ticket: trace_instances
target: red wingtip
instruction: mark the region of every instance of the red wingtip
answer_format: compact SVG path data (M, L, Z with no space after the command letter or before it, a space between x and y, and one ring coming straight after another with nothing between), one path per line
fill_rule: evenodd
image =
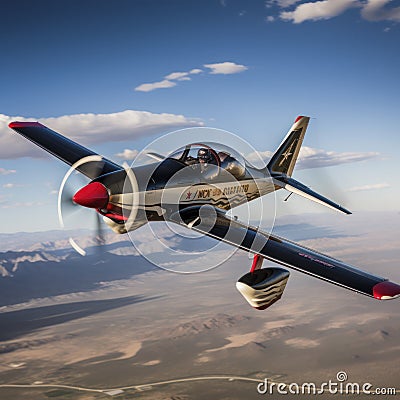
M43 125L38 122L32 121L33 122L27 121L29 122L23 122L15 121L8 124L9 128L13 129L17 128L32 127L36 127L41 126Z
M299 121L300 119L304 117L305 116L299 116L295 119L295 123Z
M394 283L389 281L383 281L373 286L373 294L374 298L382 300L394 299L400 296L400 285Z

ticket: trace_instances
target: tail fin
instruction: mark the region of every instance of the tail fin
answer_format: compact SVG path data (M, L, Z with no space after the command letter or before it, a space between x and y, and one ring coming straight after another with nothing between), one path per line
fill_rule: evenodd
M272 157L267 167L271 175L278 174L290 177L292 175L295 164L297 160L298 156L309 121L310 117L298 116L278 149Z
M291 177L304 137L310 118L303 116L298 116L288 133L266 167L269 173L274 178L275 188L283 188L291 192L333 209L340 211L347 214L352 214L346 209L314 191Z

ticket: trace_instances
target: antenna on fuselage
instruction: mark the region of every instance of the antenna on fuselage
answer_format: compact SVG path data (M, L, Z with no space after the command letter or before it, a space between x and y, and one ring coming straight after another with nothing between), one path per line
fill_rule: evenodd
M284 199L285 202L288 201L288 200L293 193L294 192L290 192L288 196Z

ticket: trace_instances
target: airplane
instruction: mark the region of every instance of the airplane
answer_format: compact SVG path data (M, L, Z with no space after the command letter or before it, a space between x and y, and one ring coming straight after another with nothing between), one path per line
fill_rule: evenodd
M121 166L37 122L10 122L9 127L35 144L71 166L70 172L78 171L92 181L76 192L69 201L77 205L94 209L114 232L121 234L137 229L149 222L164 221L175 223L202 234L229 244L252 254L253 260L250 271L237 280L236 287L252 307L263 311L281 298L290 274L288 270L281 267L261 268L265 259L364 295L381 300L387 300L400 297L400 285L383 278L361 270L334 258L271 233L264 232L258 228L241 222L226 215L228 210L278 190L284 189L340 212L347 214L351 212L299 182L292 177L294 169L310 118L305 116L298 116L280 145L264 168L255 168L240 154L227 146L216 143L191 143L166 156L149 152L152 162L133 167Z

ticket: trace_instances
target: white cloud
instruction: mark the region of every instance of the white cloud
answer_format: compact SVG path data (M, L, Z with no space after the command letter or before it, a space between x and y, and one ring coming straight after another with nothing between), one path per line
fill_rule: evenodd
M185 77L190 73L188 72L173 72L166 76L165 75L165 79L170 80L178 80L183 77Z
M271 16L268 16L265 18L266 22L273 22L275 21L275 17L270 15Z
M362 9L361 14L363 18L369 21L385 21L383 20L391 21L400 22L400 7L386 8L385 6L389 4L393 0L368 0Z
M150 83L145 83L140 85L135 88L135 91L149 92L155 90L155 89L166 88L170 88L176 86L176 82L170 81L166 79L161 81Z
M268 151L259 151L248 154L246 157L247 160L253 163L258 163L260 160L260 158L266 162L272 157L273 153L273 152L266 150Z
M122 159L132 161L130 160L134 160L138 154L138 150L134 149L133 150L129 149L124 149L124 151L120 153L114 155Z
M204 67L211 69L210 74L233 74L242 72L248 69L248 67L243 65L237 64L233 62L221 62L223 63L205 64Z
M7 184L3 184L2 187L6 189L10 189L19 187L23 187L26 186L26 185L14 183L5 183Z
M267 8L269 8L273 5L276 5L280 7L281 8L287 8L301 1L302 0L269 0L265 2Z
M0 168L0 175L6 175L14 173L16 173L16 170L9 170L2 168ZM1 119L0 122L1 124ZM1 114L0 116L1 118Z
M12 208L19 208L36 207L40 207L46 204L42 202L15 202L17 203L9 202L11 203L4 204L0 207L5 209Z
M343 164L357 162L370 159L375 158L379 156L379 152L344 152L340 153L332 151L328 151L321 149L317 149L303 146L300 151L299 155L298 166L299 169L306 169L313 168L324 167Z
M305 146L303 146L300 150L299 156L296 167L298 169L307 169L325 167L350 163L371 159L379 156L379 152L346 152L340 153L332 151L328 151L321 149L317 149ZM251 162L256 162L260 160L260 156L267 163L273 153L270 151L264 151L262 152L258 152L259 156L254 153L248 155L247 159Z
M387 183L380 183L376 184L372 184L360 186L353 187L347 190L353 192L362 191L377 190L387 188L388 188L391 186Z
M291 21L294 23L300 23L309 20L314 20L329 19L339 15L349 9L360 5L359 1L355 0L324 0L322 1L303 3L297 6L294 11L284 11L280 13L280 18L287 21Z
M323 0L321 1L308 2L300 4L292 11L283 11L279 14L281 19L295 23L300 23L309 20L314 21L324 19L329 19L337 16L343 13L347 10L354 7L361 7L361 17L368 21L387 21L400 22L400 7L389 7L393 0ZM295 4L299 3L299 0L268 0L266 3L267 8L276 5L281 8L285 9ZM267 17L266 21L271 22ZM389 30L385 28L385 33Z
M164 77L166 78L164 79L171 80L179 80L177 81L185 80L189 80L191 79L188 75L198 74L202 72L203 72L203 70L196 68L189 71L181 72L173 72Z
M151 83L147 83L141 84L134 89L135 91L148 92L158 89L175 87L177 85L177 81L190 81L192 78L188 75L195 75L205 72L199 68L194 68L188 71L178 71L170 73L165 76L163 80ZM212 70L207 72L210 74L233 74L238 73L244 71L248 69L248 67L232 62L220 62L222 63L206 64L203 66Z
M145 111L126 110L121 112L106 114L78 114L49 118L39 118L39 122L60 133L84 145L104 143L111 141L133 140L138 137L180 128L195 126L204 126L203 122L180 115L163 113L157 114ZM37 120L37 118L13 117L0 114L0 158L10 159L28 156L43 157L45 153L27 140L11 130L7 125L13 121L28 121ZM14 170L10 170L0 169L0 175L15 172Z
M178 84L174 81L188 81L192 79L187 75L194 74L198 74L203 71L200 69L196 68L189 71L177 72L173 72L165 76L164 80L156 82L150 83L145 83L140 85L135 88L135 91L149 92L157 89L174 87Z

